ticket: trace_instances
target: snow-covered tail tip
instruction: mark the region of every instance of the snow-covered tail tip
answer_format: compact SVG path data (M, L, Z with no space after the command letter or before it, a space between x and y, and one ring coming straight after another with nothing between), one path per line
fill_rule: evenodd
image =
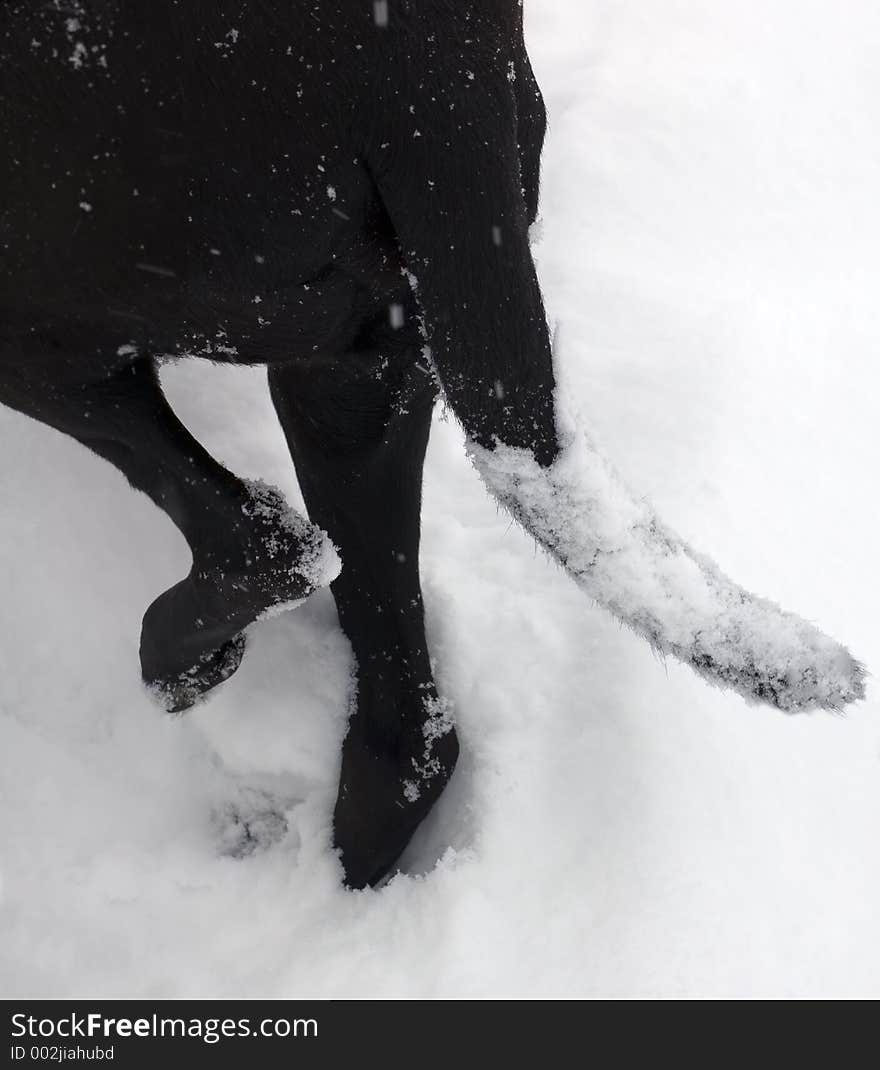
M251 500L242 508L246 516L265 522L267 530L264 543L270 558L276 554L282 556L289 540L299 547L299 555L293 569L313 590L328 585L341 573L342 562L337 549L328 534L290 506L279 489L261 480L244 480Z
M645 502L637 500L583 430L561 431L562 450L550 468L540 468L530 451L500 445L492 451L469 441L468 453L488 489L594 600L647 640L659 652L676 656L709 682L736 690L750 702L762 701L789 713L814 708L837 709L864 697L864 668L846 649L805 620L741 588L661 522Z

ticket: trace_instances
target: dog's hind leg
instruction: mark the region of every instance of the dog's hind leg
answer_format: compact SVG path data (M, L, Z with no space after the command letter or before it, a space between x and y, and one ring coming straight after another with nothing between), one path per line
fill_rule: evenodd
M91 364L70 358L48 362L25 359L4 362L0 382L0 401L75 438L119 469L133 487L147 494L179 528L190 546L194 562L188 576L156 599L144 616L141 640L142 677L168 710L182 710L237 668L244 648L243 629L271 608L298 600L336 573L337 557L322 532L288 509L280 495L271 488L238 479L209 455L177 418L164 397L152 359L141 358L101 375L87 374Z
M458 746L447 707L435 690L425 635L419 573L419 548L422 469L436 389L432 374L421 363L421 345L410 311L410 329L396 332L378 326L369 331L368 348L344 353L327 365L269 369L271 393L288 440L311 518L327 530L344 559L344 570L332 586L343 630L350 639L357 664L357 692L345 744L333 828L349 887L373 885L390 870L446 784L457 758Z

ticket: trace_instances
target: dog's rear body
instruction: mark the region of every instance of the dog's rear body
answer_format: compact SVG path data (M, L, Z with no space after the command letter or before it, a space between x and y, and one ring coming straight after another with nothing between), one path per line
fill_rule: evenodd
M323 6L317 21L310 5L293 3L92 3L25 6L11 18L12 35L4 44L4 134L11 161L2 281L6 327L12 310L35 352L61 346L84 364L113 359L121 346L126 354L199 353L221 360L276 363L349 348L367 320L384 314L405 288L393 232L364 160L366 97L375 57L362 46L378 29L352 17L359 4L341 4L344 20Z
M550 344L527 234L536 211L545 111L523 44L521 5L514 0L55 0L7 4L0 45L0 129L7 156L0 221L0 400L75 438L115 465L177 523L193 551L193 571L148 607L142 631L141 671L171 709L181 709L233 672L243 654L245 628L262 614L303 597L335 574L335 559L322 531L288 514L271 490L244 483L213 460L178 421L161 393L154 362L189 355L268 366L272 397L289 443L311 519L339 547L344 567L332 590L358 663L357 700L344 746L334 831L350 885L374 883L388 871L449 779L459 749L446 707L435 690L425 636L418 566L421 472L438 381L469 438L471 453L489 488L594 597L655 645L713 680L784 709L842 705L862 694L861 669L848 653L808 624L743 591L661 525L641 500L632 500L589 444L570 449L557 430Z
M345 747L335 828L349 883L362 886L384 874L451 774L458 745L433 683L424 632L418 565L421 470L437 384L424 349L426 328L450 399L472 435L489 446L496 436L549 457L554 453L549 346L525 232L536 211L544 112L524 49L519 4L504 2L233 0L207 2L108 0L10 4L0 45L3 86L0 125L8 160L0 225L0 400L74 437L118 467L177 522L193 549L193 572L153 604L145 618L141 652L145 678L178 708L234 669L242 653L242 628L268 608L306 595L321 579L319 536L286 523L278 503L221 468L181 426L161 394L154 362L168 356L265 364L310 514L338 546L345 565L333 591L358 663L358 699ZM282 550L268 560L266 541Z

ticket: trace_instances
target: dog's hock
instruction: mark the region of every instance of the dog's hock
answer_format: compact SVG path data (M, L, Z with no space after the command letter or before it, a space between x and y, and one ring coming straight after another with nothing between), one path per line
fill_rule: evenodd
M294 570L312 590L327 586L338 577L342 569L342 562L337 548L326 533L288 505L282 493L262 480L244 480L251 499L242 510L250 519L270 525L275 524L279 531L296 542L299 551ZM270 530L265 539L265 549L270 559L281 550L284 540Z
M766 702L789 713L814 708L838 709L864 696L864 669L845 648L805 620L741 588L660 521L647 504L634 498L618 474L581 429L564 433L560 454L550 467L540 467L529 450L499 445L492 451L469 441L468 452L487 488L593 599L646 639L660 653L674 655L711 683L737 690L746 700Z

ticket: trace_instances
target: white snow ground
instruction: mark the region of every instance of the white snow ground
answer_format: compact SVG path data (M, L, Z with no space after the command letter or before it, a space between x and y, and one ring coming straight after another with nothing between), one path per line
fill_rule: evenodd
M328 841L350 659L326 591L295 612L259 626L243 669L210 703L181 721L162 718L138 686L136 643L142 609L188 567L186 548L168 522L104 463L48 429L0 410L0 578L4 615L0 656L2 855L0 990L4 996L880 995L880 708L876 690L846 716L785 716L709 689L679 664L663 662L584 598L484 496L453 424L437 419L427 464L423 572L438 679L456 706L466 755L440 808L408 855L409 872L378 892L345 893ZM544 239L538 253L565 386L630 484L650 496L662 516L743 584L818 622L876 670L880 663L876 583L880 238L880 80L873 51L880 34L880 9L870 0L716 0L530 0L530 49L552 115L544 169ZM189 363L167 371L168 389L185 420L237 472L297 490L260 373ZM223 805L258 785L287 801L290 832L282 841L241 861L221 855Z

